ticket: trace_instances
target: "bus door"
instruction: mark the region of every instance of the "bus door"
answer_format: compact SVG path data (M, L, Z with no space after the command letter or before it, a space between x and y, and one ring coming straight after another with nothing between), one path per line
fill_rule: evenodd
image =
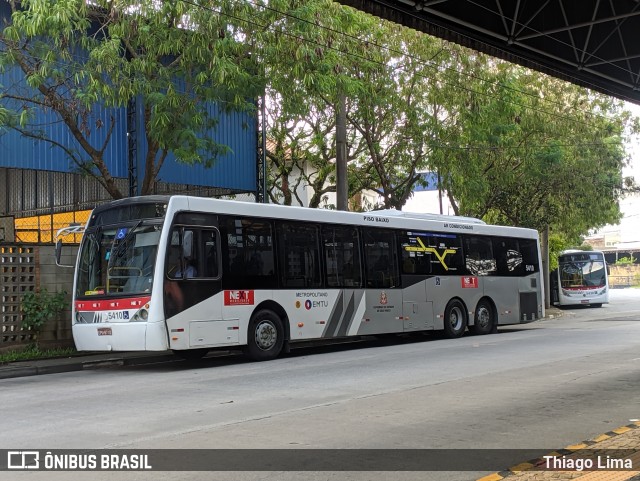
M189 214L190 217L178 220L192 225L175 225L171 232L166 261L164 293L165 312L169 329L188 329L189 337L189 347L203 347L237 342L237 330L232 332L233 336L229 338L229 326L223 322L222 313L221 290L220 233L214 225L214 219L191 219L198 214Z
M403 332L403 299L395 234L395 232L381 229L363 229L363 243L365 251L366 291L366 311L358 334L369 334Z

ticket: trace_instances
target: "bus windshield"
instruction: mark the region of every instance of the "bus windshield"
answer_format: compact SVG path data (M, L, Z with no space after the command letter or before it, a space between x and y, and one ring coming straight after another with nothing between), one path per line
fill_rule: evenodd
M606 286L606 267L603 259L592 259L564 261L561 258L559 263L561 286L564 289L590 289L602 287Z
M76 288L77 298L99 296L126 296L151 292L154 269L161 229L160 224L144 224L139 220L137 223L126 225L97 227L86 231L80 249Z

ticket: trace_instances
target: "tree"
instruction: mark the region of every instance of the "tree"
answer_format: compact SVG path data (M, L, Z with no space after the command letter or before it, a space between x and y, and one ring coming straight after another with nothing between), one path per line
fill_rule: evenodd
M277 100L273 110L279 113L270 120L270 137L274 138L296 125L288 140L290 145L302 148L300 157L310 169L299 168L301 175L310 170L313 174L304 181L314 189L313 206L326 191L335 191L335 108L341 95L346 97L349 195L372 188L382 196L386 207L401 208L412 191L413 186L423 178L418 172L428 166L434 132L433 119L438 107L432 97L438 71L432 60L447 61L450 57L440 41L340 5L322 0L278 3L278 11L271 23L276 26L270 53L264 55L267 66L268 90L270 97ZM285 203L290 196L283 195Z
M475 75L469 89L464 91L453 122L449 126L449 138L453 140L452 154L447 156L440 166L447 191L456 213L484 218L492 222L543 229L548 225L570 237L583 236L589 229L617 222L621 216L617 201L623 192L622 168L626 161L623 138L630 116L621 109L620 103L582 88L510 65L500 63Z
M24 81L0 95L0 126L16 129L24 135L54 144L65 151L72 163L81 171L96 177L113 198L123 197L105 162L104 155L117 125L117 117L112 115L107 125L102 125L95 114L99 106L121 108L138 98L143 105L144 133L148 146L141 194L149 193L167 155L172 152L179 161L189 164L200 162L210 165L228 148L213 141L207 133L216 127L217 120L209 115L207 107L214 102L225 109L250 110L254 105L251 100L263 87L251 42L242 41L243 35L248 35L247 24L233 19L250 17L248 4L230 1L214 2L195 2L140 0L100 1L64 0L54 2L38 0L11 0L12 20L0 33L0 68L18 71ZM35 109L50 112L65 126L77 147L57 143L41 128L30 123ZM106 129L106 135L91 137L94 129Z

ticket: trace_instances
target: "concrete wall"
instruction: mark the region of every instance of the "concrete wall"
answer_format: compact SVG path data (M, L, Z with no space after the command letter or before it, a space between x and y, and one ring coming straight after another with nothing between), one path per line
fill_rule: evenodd
M640 265L622 266L615 266L610 266L609 281L611 288L622 288L640 285Z
M13 349L33 344L36 339L34 332L22 328L22 298L27 292L45 289L51 293L66 291L67 308L60 316L47 322L37 339L38 343L44 347L65 347L73 345L71 333L71 295L73 279L73 269L58 267L55 263L55 247L51 245L0 244L0 350ZM63 246L62 263L74 265L78 246Z

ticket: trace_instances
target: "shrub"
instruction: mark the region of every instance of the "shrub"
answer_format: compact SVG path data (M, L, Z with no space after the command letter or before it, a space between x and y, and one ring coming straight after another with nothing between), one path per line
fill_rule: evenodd
M36 339L45 323L59 315L67 306L66 297L66 292L49 293L46 289L36 291L31 291L26 293L22 299L22 328L34 331Z
M623 257L619 259L615 262L616 267L617 266L621 266L625 267L630 266L634 264L634 258L632 257Z

